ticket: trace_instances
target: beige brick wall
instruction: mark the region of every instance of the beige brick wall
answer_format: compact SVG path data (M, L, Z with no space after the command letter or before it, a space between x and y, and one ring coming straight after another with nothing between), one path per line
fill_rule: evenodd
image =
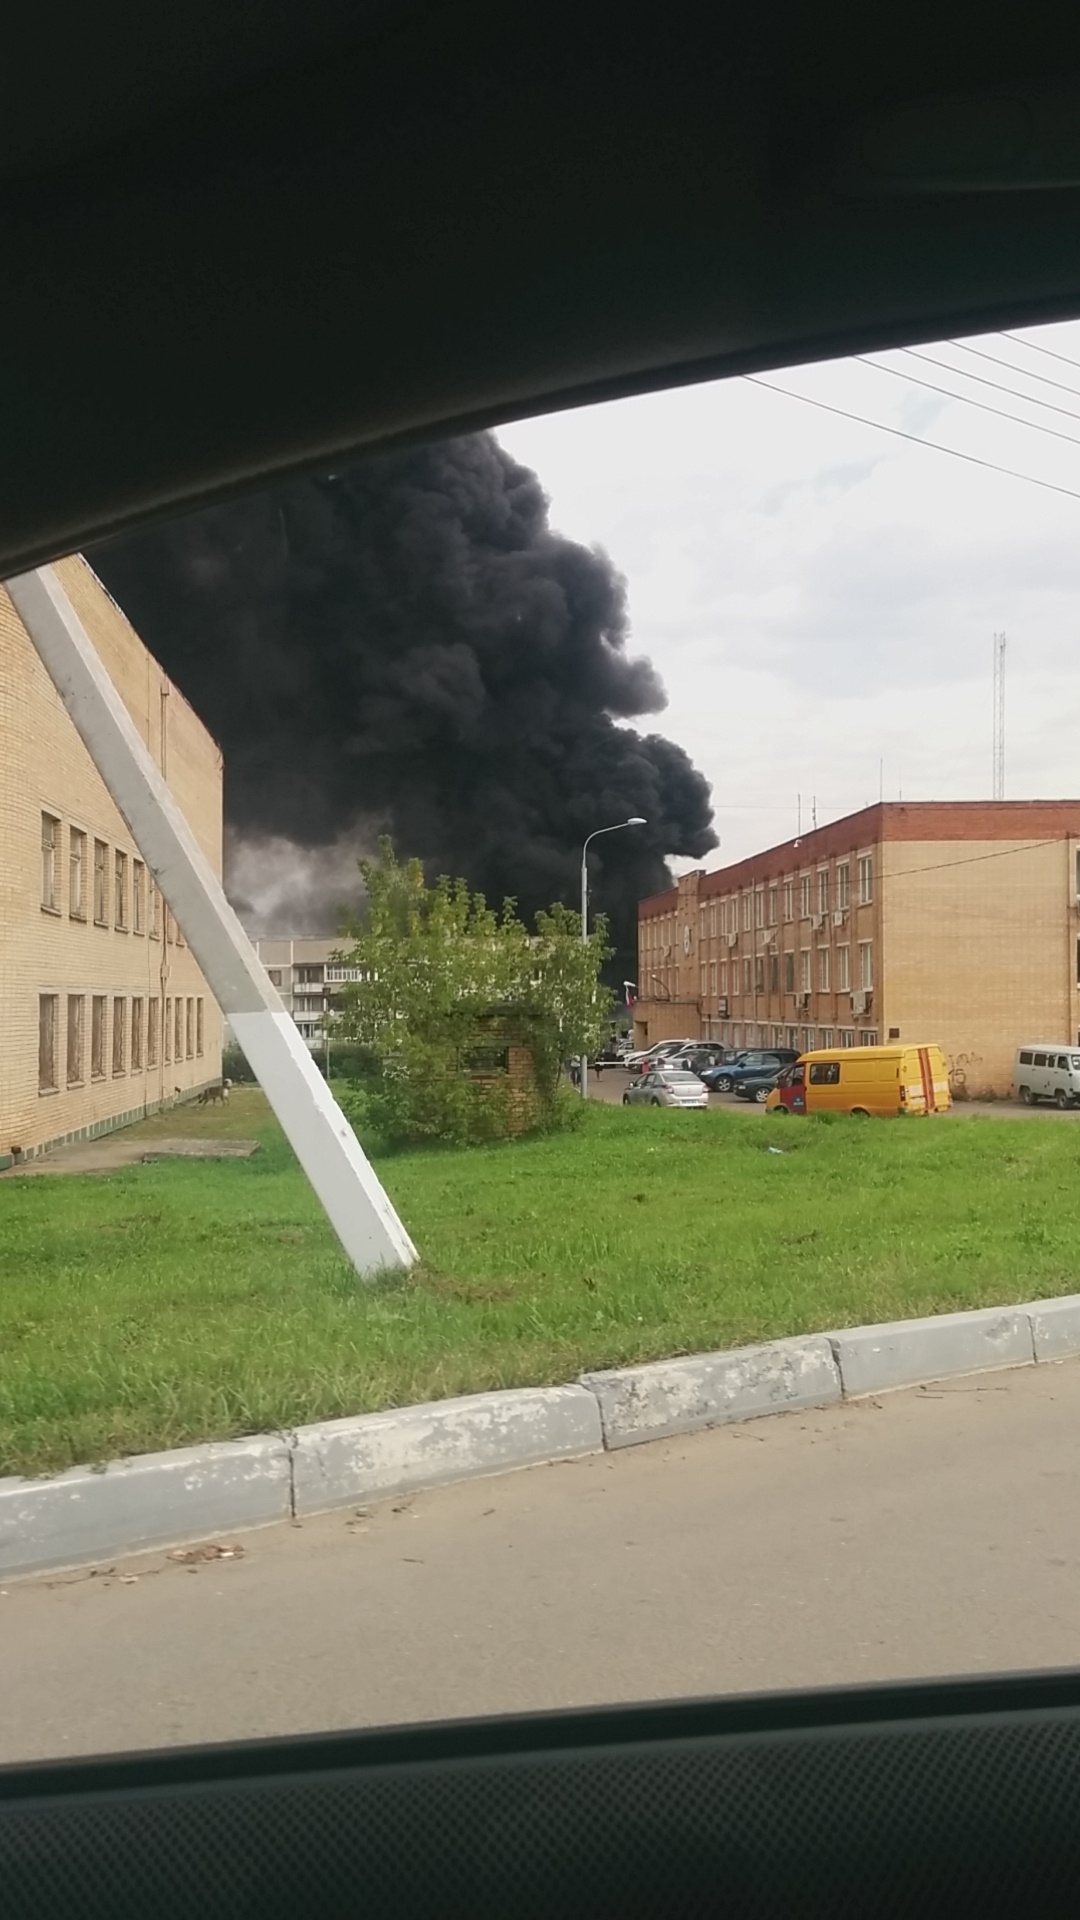
M0 1157L129 1117L221 1076L221 1018L194 958L160 903L157 938L150 934L150 882L145 876L143 932L135 932L132 889L138 849L48 679L7 595L0 589L0 1062ZM182 695L167 678L81 557L61 561L57 570L151 754L162 769L203 851L220 875L222 848L222 763L220 751ZM39 1090L39 1004L41 995L58 996L56 1092ZM55 912L42 907L42 811L58 819ZM66 1042L68 996L83 998L82 1079L69 1086ZM107 847L108 925L94 923L94 841ZM73 829L86 835L83 871L84 918L72 912L70 861ZM91 1074L92 1003L95 997L107 1000L104 1074ZM183 1003L182 1058L176 1059L174 1022L167 1057L161 1029L164 1002ZM126 854L127 928L116 926L115 856ZM143 1065L131 1067L132 1001L143 1005ZM149 1001L158 1002L157 1064L147 1065ZM123 1011L122 1070L114 1072L113 1035L117 1000ZM202 1001L202 1052L197 1052L197 1006ZM188 1001L192 1012L192 1055L187 1048Z
M936 1040L944 1049L954 1084L971 1094L1009 1092L1015 1048L1027 1038L1074 1043L1080 1031L1080 1001L1077 989L1076 838L1062 837L1046 845L1024 841L887 842L881 847L884 957L881 1038L897 1027L903 1040Z
M740 1044L818 1045L899 1039L942 1046L955 1089L973 1096L1010 1091L1014 1051L1025 1039L1080 1044L1078 880L1080 810L1075 802L971 803L886 806L839 822L717 875L686 874L669 893L641 903L639 914L639 1001L635 1030L650 1040L682 1032ZM855 1012L851 994L860 990L860 942L872 949L872 994L862 1013ZM873 901L859 905L859 860L870 856ZM810 1001L802 1005L803 954L810 955ZM819 876L827 875L828 909L819 925ZM677 1013L662 997L662 988L687 1002ZM789 953L798 997L784 988ZM844 948L851 987L840 989ZM847 868L847 898L841 901L841 870Z

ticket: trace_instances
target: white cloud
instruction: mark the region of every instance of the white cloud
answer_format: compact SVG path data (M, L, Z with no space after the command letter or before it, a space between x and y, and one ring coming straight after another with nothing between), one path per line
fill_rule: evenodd
M877 357L905 380L852 360L765 375L784 395L742 379L659 394L508 426L499 435L508 449L537 470L552 499L552 522L574 538L604 547L628 579L633 648L654 660L670 696L660 729L685 746L713 784L722 848L709 864L738 858L793 832L800 792L805 826L815 794L821 821L898 790L911 799L985 797L991 779L991 635L1007 631L1007 794L1014 798L1080 794L1080 501L970 463L987 461L1080 493L1080 446L908 383L922 378L1080 440L1080 323L1029 331L1024 337L1076 359L1076 367L1049 360L1000 335L973 343L1012 365L998 368L947 344L928 350L949 372L899 352ZM793 393L963 452L965 462L790 397ZM1022 389L1026 402L975 383L973 373ZM1075 422L1035 403L1040 399L1076 410ZM1074 389L1074 397L1035 380L1039 373Z

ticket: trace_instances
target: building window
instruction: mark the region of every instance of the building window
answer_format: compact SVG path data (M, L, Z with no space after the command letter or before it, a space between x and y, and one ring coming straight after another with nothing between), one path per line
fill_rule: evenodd
M872 942L859 942L859 970L860 988L864 991L870 991L873 986Z
M41 887L40 904L45 911L58 912L57 889L57 864L60 823L56 817L46 812L41 812Z
M749 931L752 923L752 895L747 891L743 896L742 926L744 931Z
M752 982L751 961L748 956L743 962L743 989L745 994L749 996L752 991Z
M91 1078L97 1080L105 1078L107 1001L105 996L93 996L92 1003L91 1045Z
M699 991L700 997L703 1001L707 994L707 968L703 963L700 967L700 974Z
M878 1045L878 1034L876 1030L864 1030L861 1034L860 1038L861 1044L868 1046L874 1047Z
M149 938L159 939L160 913L160 892L155 882L151 880L149 887Z
M165 1064L170 1064L172 1056L172 999L167 997L164 1002L163 1045L163 1056Z
M182 1062L184 1055L183 1047L184 1035L184 1000L177 996L174 1001L174 1061L177 1065Z
M157 1065L158 1058L160 1002L157 997L151 997L148 1002L147 1021L147 1064L150 1069Z
M768 895L768 925L773 928L778 922L778 887L774 884L769 886Z
M126 1006L124 997L113 997L112 1062L112 1075L122 1075L125 1071L126 1013Z
M130 1064L132 1073L142 1072L143 1066L144 1028L144 1000L140 997L133 997L131 1004Z
M792 922L794 915L794 882L789 879L783 882L783 919L785 923Z
M790 950L784 952L784 992L789 993L795 993L795 958L794 951Z
M807 920L811 915L811 877L808 873L800 876L800 917Z
M803 1052L809 1052L815 1049L815 1032L813 1028L806 1027L802 1029L802 1039L801 1043Z
M715 938L717 934L717 908L714 902L710 907L709 914L710 934L710 938Z
M71 827L69 835L69 913L72 918L84 920L86 916L85 895L86 833Z
M710 993L713 998L717 993L717 963L713 960L710 964Z
M846 992L850 990L851 983L850 962L850 948L847 944L837 947L836 957L837 961L837 991Z
M830 951L828 947L818 947L818 987L820 991L827 993L830 989Z
M806 994L812 990L811 964L811 953L809 949L801 949L800 954L800 992Z
M120 930L128 930L128 903L127 899L128 877L128 859L126 853L118 849L115 851L114 874L114 905L115 927Z
M836 872L837 894L837 905L839 910L848 911L850 903L850 864L845 861L837 866Z
M58 1011L60 997L56 994L41 994L39 998L39 1058L38 1069L40 1093L49 1093L57 1090Z
M828 869L821 869L818 873L818 913L823 916L830 911L830 899L829 874Z
M769 957L769 993L777 993L779 989L779 956L776 952L772 952Z
M765 901L764 888L759 887L755 890L754 899L754 919L755 925L758 929L764 925L765 909Z
M145 931L145 908L146 870L142 860L134 859L132 866L132 926L134 934L142 935Z
M793 1048L797 1049L799 1044L798 1035L798 1029L790 1025L787 1029L787 1037L786 1044L789 1048Z
M95 925L108 925L108 896L107 847L105 842L95 839L94 844L94 897L93 908Z
M72 1086L82 1084L84 1077L84 1016L85 998L80 995L69 995L67 1001L66 1068L67 1085Z
M872 854L858 857L859 905L869 905L873 899L873 859Z
M170 908L165 904L163 909L165 936L166 944L174 944L175 921Z
M834 1036L832 1028L823 1028L819 1029L819 1047L822 1049L832 1048L834 1044Z
M199 1058L204 1055L204 1000L200 996L196 1001L196 1054Z
M765 978L764 955L756 955L754 961L754 991L757 996L765 993Z
M849 1048L854 1046L855 1042L855 1037L854 1030L848 1029L841 1029L839 1032L839 1040L841 1048Z

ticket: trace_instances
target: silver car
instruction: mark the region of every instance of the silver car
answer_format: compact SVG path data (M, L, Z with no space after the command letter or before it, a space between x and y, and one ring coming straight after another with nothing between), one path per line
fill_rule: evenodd
M623 1094L623 1105L635 1104L687 1108L707 1108L709 1101L708 1089L696 1074L683 1070L656 1067L644 1072L638 1081L631 1084Z

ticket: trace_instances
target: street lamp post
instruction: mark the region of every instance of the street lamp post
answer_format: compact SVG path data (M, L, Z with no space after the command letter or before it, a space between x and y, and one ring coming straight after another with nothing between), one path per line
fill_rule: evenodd
M582 849L581 872L581 937L583 945L588 943L588 887L587 850L592 841L600 835L647 824L645 817L633 816L621 822L596 830L587 836ZM587 1098L587 1057L584 1053L580 1058L580 1091L582 1099Z

